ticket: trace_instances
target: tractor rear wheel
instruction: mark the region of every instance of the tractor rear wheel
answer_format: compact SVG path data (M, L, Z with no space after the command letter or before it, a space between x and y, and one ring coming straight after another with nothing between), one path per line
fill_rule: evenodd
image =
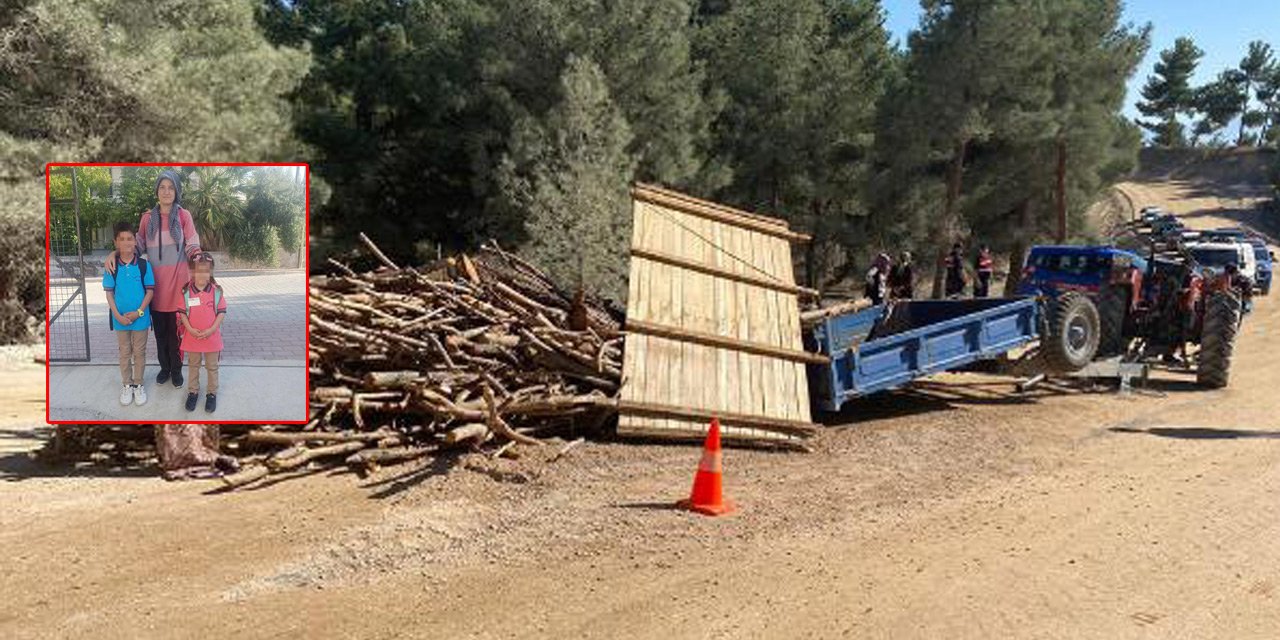
M1100 320L1098 310L1092 301L1078 292L1065 292L1050 303L1047 312L1046 333L1042 340L1042 349L1048 369L1053 372L1068 373L1084 368L1092 361L1098 350L1100 339Z
M1234 293L1225 291L1212 294L1206 302L1197 370L1197 383L1208 388L1221 388L1227 386L1229 379L1229 373L1234 346L1242 315L1241 300Z
M1112 286L1104 289L1098 300L1098 310L1101 326L1101 332L1098 350L1098 356L1112 356L1125 353L1127 345L1127 340L1124 334L1125 323L1130 304L1128 287Z

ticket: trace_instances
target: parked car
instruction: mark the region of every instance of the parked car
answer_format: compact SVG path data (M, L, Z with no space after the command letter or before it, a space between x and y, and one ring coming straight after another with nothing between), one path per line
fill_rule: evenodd
M1211 273L1217 274L1224 270L1227 264L1235 264L1239 269L1241 273L1256 282L1257 278L1258 265L1253 247L1246 242L1198 242L1189 244L1185 247L1199 266L1205 271L1207 276Z
M1248 241L1253 250L1257 265L1257 277L1255 281L1257 288L1262 295L1269 295L1275 261L1274 256L1264 240L1255 236L1251 236Z

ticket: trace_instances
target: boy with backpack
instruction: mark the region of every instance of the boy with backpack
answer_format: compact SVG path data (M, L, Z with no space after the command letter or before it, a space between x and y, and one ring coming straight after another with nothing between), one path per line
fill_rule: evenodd
M136 253L136 237L131 223L122 220L114 226L114 243L117 251L114 268L104 273L103 284L111 314L110 324L118 339L122 388L119 401L123 405L145 405L147 397L143 384L146 344L151 321L149 306L154 293L155 281L147 260Z

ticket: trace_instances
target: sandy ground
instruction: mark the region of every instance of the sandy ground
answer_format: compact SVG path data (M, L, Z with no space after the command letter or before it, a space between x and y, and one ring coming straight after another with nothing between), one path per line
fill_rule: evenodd
M1280 633L1280 397L1280 375L1270 337L1280 334L1280 306L1262 298L1240 338L1230 387L1219 391L1198 391L1188 373L1160 372L1148 390L1130 395L1049 386L1020 397L1006 378L953 374L857 403L831 421L811 455L732 450L726 453L726 488L742 509L730 518L708 519L669 508L686 493L700 452L688 447L587 442L557 462L534 450L515 462L470 455L421 467L393 468L367 480L328 471L226 495L207 495L203 483L168 484L136 470L48 470L14 454L0 459L0 549L0 637L452 637L830 638L1276 638ZM1219 207L1248 208L1250 197L1221 198L1168 181L1126 185L1135 199L1185 214L1194 226L1217 226ZM0 442L32 442L42 434L7 417Z

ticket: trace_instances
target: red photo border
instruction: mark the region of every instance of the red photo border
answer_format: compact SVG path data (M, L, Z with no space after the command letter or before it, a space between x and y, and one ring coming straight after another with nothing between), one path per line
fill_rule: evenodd
M46 311L50 304L51 260L51 220L50 187L51 169L58 167L91 167L95 166L116 167L133 167L240 166L263 167L304 167L304 186L304 271L308 284L305 296L305 340L304 347L306 407L310 408L310 362L309 358L310 302L309 288L310 252L310 167L309 163L294 162L289 163L182 162L118 163L70 163L52 162L45 165L46 206ZM132 421L95 421L83 422L51 420L50 391L51 370L49 337L51 328L47 310L46 313L45 367L46 371L46 422L52 425L71 424L185 424L192 421L151 422L143 423ZM204 424L263 424L263 421L216 421L199 421ZM307 424L310 420L305 418L297 421L270 421L271 424Z

